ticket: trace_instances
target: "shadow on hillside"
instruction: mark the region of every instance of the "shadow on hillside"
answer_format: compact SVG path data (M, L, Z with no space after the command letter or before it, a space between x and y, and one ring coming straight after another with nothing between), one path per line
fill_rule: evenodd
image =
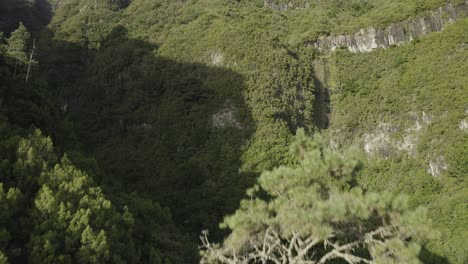
M450 263L446 257L440 256L434 253L427 250L426 247L422 247L419 258L422 263L429 264L450 264Z
M195 242L203 229L210 229L212 239L220 239L223 234L218 228L218 224L226 214L233 213L246 191L253 183L255 176L239 172L242 145L250 137L254 127L250 114L243 101L244 79L240 74L224 68L197 63L180 62L155 55L157 47L142 40L128 39L125 27L118 26L101 44L99 50L84 49L75 44L55 40L49 31L39 43L38 59L41 63L43 77L48 81L51 90L62 100L57 107L73 120L74 129L85 149L97 158L99 164L105 172L98 181L109 196L119 191L139 193L170 208L175 221L181 229L190 234ZM63 138L61 144L67 144Z
M2 0L0 3L0 30L8 35L17 28L20 21L24 23L24 24L33 35L49 23L52 17L52 8L50 4L47 0L38 0L32 1L22 0L8 1Z
M329 90L325 87L323 83L318 78L314 77L314 81L316 90L315 89L314 112L314 120L315 124L319 130L327 129L330 124L331 106Z
M329 65L327 58L320 58L320 57L315 60L313 64L314 72L315 95L314 106L314 120L315 124L319 130L327 129L330 124L331 109L330 92L328 84L330 72Z

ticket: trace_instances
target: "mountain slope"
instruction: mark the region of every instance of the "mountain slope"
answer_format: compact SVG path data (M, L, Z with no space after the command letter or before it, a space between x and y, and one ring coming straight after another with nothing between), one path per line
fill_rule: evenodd
M367 53L354 53L339 49L330 53L310 45L322 37L353 33L366 28L385 29L393 23L428 16L428 12L449 4L462 9L467 1L402 1L364 0L342 1L230 1L212 0L174 1L160 0L106 1L75 0L50 2L55 12L51 22L38 35L36 60L40 63L34 69L33 82L25 85L38 88L56 113L46 121L15 123L26 130L33 123L51 137L59 151L80 153L70 159L80 166L79 157L94 157L97 161L83 163L82 169L89 172L111 202L122 210L126 204L138 224L136 240L150 242L162 234L155 244L161 263L165 258L180 261L172 249L184 247L184 261L194 261L193 253L201 230L210 229L215 240L221 240L225 234L217 225L225 215L232 213L260 173L280 165L295 165L296 161L287 151L297 129L303 127L307 132L320 131L329 136L332 147L338 148L357 145L367 166L357 180L369 191L387 190L411 195L411 206L426 205L442 237L428 243L421 258L426 262L463 263L467 258L464 242L467 210L463 205L467 197L466 175L467 147L466 118L467 100L467 20L460 16L454 24L446 26L442 32L422 36L412 42ZM148 215L162 215L169 227L173 222L195 243L189 243L175 228L168 232ZM14 103L3 107L14 120ZM145 260L150 256L149 247L141 246ZM173 217L164 212L168 207ZM11 80L11 87L20 80Z

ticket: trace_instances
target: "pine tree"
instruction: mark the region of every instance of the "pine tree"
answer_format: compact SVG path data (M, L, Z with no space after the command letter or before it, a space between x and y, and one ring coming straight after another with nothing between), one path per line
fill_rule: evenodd
M132 228L133 221L131 216L121 215L105 197L100 188L95 186L92 180L88 175L74 167L66 156L49 172L42 173L39 182L41 187L34 202L35 208L33 212L34 228L29 245L31 263L69 263L73 262L86 263L118 263L125 262L126 255L132 255L133 249L130 235ZM127 248L120 247L120 243L127 243Z
M19 27L14 31L8 39L7 54L15 59L15 63L14 78L16 78L17 68L20 63L26 64L28 60L28 57L26 51L27 46L27 42L30 38L30 34L22 23L20 23Z
M353 177L359 169L360 163L352 151L340 153L326 147L322 138L316 134L313 140L305 136L304 130L299 130L295 142L290 149L298 159L298 167L281 167L263 173L258 181L258 185L248 191L252 198L242 201L240 209L233 215L226 218L221 226L231 229L231 233L222 245L212 244L208 241L206 232L202 235L204 263L325 263L340 259L348 263L419 263L418 257L420 246L417 239L426 237L431 233L424 208L409 208L406 196L395 196L389 193L379 193L367 192L353 185Z
M7 43L8 41L7 54L21 62L26 63L28 59L26 53L27 43L28 39L29 41L30 35L25 26L24 26L21 22L19 26L11 35L9 39L8 37Z
M54 151L52 142L50 138L43 136L40 130L36 129L29 137L21 140L18 145L17 156L17 160L14 166L14 173L18 188L30 199L37 188L39 176L44 172L50 170L57 161L57 157Z

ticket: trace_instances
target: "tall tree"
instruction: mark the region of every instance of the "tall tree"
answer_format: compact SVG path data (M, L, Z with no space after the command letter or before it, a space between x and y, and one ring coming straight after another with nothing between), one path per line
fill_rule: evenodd
M22 23L20 23L18 28L12 33L7 42L8 42L7 53L14 58L22 62L26 62L28 58L26 53L27 43L30 37L30 34Z
M208 241L206 232L202 235L203 248L203 263L304 263L319 264L339 259L347 263L419 263L418 257L420 246L417 239L431 234L424 208L409 208L406 197L383 193L364 192L361 188L352 186L353 177L361 165L353 152L341 153L325 147L324 140L316 135L313 140L307 137L303 130L299 130L295 143L291 147L292 152L298 158L299 164L295 167L280 167L271 171L264 172L259 179L258 185L248 191L252 198L242 201L240 209L233 215L226 218L222 226L231 229L231 233L222 245L212 244Z
M134 251L133 244L131 237L133 221L132 215L125 209L123 213L119 213L110 201L106 199L101 189L95 185L91 177L76 168L65 155L60 162L55 164L56 157L53 153L53 147L50 139L44 137L38 130L28 139L20 141L18 154L19 158L16 167L24 179L27 174L38 175L36 171L41 171L40 176L33 180L39 189L34 199L34 208L31 213L33 228L28 246L31 263L120 263L129 261ZM31 184L23 186L23 189L30 188Z
M17 67L21 63L27 63L28 57L26 51L27 46L27 42L30 38L30 34L22 23L20 23L18 28L14 31L8 39L7 54L15 59L15 63L14 78L16 78Z

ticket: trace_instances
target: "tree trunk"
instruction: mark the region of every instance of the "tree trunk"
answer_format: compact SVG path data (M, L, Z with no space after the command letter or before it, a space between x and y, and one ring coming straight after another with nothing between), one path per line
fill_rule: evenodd
M30 58L29 59L27 72L25 81L28 82L30 76L31 64L33 63L33 59L35 48L35 38L33 41L33 45L32 50L30 54Z

